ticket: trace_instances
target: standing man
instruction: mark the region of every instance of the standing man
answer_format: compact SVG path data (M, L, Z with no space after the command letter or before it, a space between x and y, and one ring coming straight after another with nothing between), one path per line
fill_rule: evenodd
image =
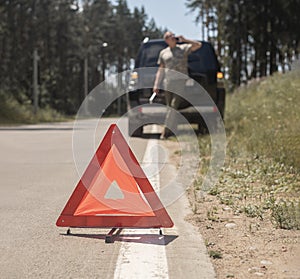
M177 37L171 32L169 31L164 34L164 39L168 46L160 52L158 61L159 67L156 76L153 88L153 90L157 95L159 92L159 86L163 78L164 86L167 91L165 92L166 102L167 106L177 110L183 101L181 97L172 92L183 92L188 76L188 54L198 49L202 46L201 42L187 39L182 36ZM172 135L172 131L176 131L177 125L175 118L174 111L168 108L166 117L164 130L161 136L161 139L165 139ZM187 78L180 76L180 78L170 70L176 71L184 74ZM182 44L177 44L177 42L184 43Z

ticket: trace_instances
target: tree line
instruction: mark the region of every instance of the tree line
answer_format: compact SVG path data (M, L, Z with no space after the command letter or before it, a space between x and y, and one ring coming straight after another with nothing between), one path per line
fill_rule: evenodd
M131 59L135 56L142 40L146 37L154 38L162 37L163 31L155 25L155 21L146 15L144 8L129 10L126 0L118 0L113 3L108 0L87 0L83 1L67 0L1 0L0 5L0 93L15 98L20 103L28 103L33 102L33 69L34 49L38 55L38 73L39 95L38 101L40 107L48 106L64 113L71 114L76 112L85 96L85 92L91 90L105 78L105 72L108 68L120 73L129 68Z
M104 79L108 69L117 73L129 69L141 42L145 37L154 38L161 38L165 30L157 27L154 20L148 17L144 8L136 8L132 11L128 8L126 0L109 1L104 0L0 0L0 94L12 97L22 103L33 103L33 92L34 50L38 55L38 73L39 95L38 102L40 107L48 106L62 112L69 114L75 113L82 102L86 94ZM198 13L196 20L201 23L203 39L213 42L223 69L231 85L237 86L253 78L269 75L279 70L284 71L288 69L292 61L299 56L299 44L300 30L298 26L298 12L300 8L300 0L270 0L262 1L228 0L224 1L214 0L186 0L187 8Z
M284 72L290 68L290 64L294 59L299 58L299 43L300 35L299 22L300 0L267 0L263 1L255 0L251 1L239 0L228 0L224 1L216 0L187 0L186 2L189 9L197 12L197 16L196 21L203 25L202 33L206 39L214 43L216 48L224 70L227 74L232 85L237 86L253 78L262 77L273 73L280 70Z

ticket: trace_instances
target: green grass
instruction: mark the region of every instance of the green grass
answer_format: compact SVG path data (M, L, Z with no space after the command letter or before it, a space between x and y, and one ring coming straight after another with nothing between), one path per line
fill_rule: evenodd
M222 259L223 256L222 256L221 252L213 250L209 250L208 253L211 258L216 259Z
M33 107L29 102L21 104L16 100L12 97L8 96L2 92L0 92L0 124L3 125L26 124L33 124L43 122L64 121L68 119L56 111L48 107L44 108L38 110L36 114L33 113Z
M226 126L231 144L239 146L239 150L231 150L234 152L246 151L252 154L267 156L275 160L292 166L300 170L300 91L300 71L295 71L285 74L278 73L259 82L254 82L247 87L243 87L227 97Z
M300 121L300 71L295 71L284 74L276 74L263 80L254 82L247 86L240 88L232 94L228 94L226 112L227 154L224 167L221 172L219 182L210 190L210 194L217 196L222 204L232 207L236 214L244 214L251 218L258 218L262 220L268 218L273 222L275 227L283 229L300 229ZM198 139L203 156L200 177L206 172L210 159L210 136L203 136ZM198 179L194 189L200 189L202 181ZM209 218L215 217L209 211Z

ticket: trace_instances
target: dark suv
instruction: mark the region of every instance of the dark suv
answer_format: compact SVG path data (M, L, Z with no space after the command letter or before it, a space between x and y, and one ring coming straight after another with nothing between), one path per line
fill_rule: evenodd
M164 93L159 93L151 105L148 101L152 94L152 90L158 65L157 62L160 51L168 46L164 40L149 40L142 43L135 61L135 68L131 74L128 88L127 99L128 103L129 135L134 136L142 136L144 126L148 124L163 124L166 111L165 102ZM188 69L189 77L193 79L201 85L209 94L213 101L207 102L203 101L201 94L191 87L188 91L194 94L198 109L195 109L195 101L192 106L190 103L184 104L183 107L178 109L178 112L184 116L189 123L198 125L199 130L205 129L205 124L203 120L202 113L208 113L213 114L219 111L222 118L224 117L225 97L225 92L223 80L223 75L220 71L220 67L214 49L210 43L202 41L202 47L196 51L191 53L188 58ZM199 86L194 88L199 91Z

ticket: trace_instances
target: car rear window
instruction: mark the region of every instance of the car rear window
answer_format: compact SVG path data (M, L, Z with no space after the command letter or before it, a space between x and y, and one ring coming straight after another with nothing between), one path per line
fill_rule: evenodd
M212 47L209 43L203 43L202 47L198 50L190 54L188 58L188 65L190 74L197 73L204 73L214 71L218 71L219 67L214 51ZM157 41L159 42L147 43L142 45L140 49L139 54L136 60L135 66L136 68L141 67L156 67L158 66L157 62L160 51L168 45L163 41Z
M188 65L190 73L203 73L213 71L218 71L219 67L214 51L211 45L207 43L203 43L202 47L198 50L190 54L188 60Z
M157 67L158 65L157 63L159 54L161 50L165 48L167 46L166 44L162 42L163 43L157 42L159 43L145 44L141 50L141 54L139 64L140 64L139 67Z

